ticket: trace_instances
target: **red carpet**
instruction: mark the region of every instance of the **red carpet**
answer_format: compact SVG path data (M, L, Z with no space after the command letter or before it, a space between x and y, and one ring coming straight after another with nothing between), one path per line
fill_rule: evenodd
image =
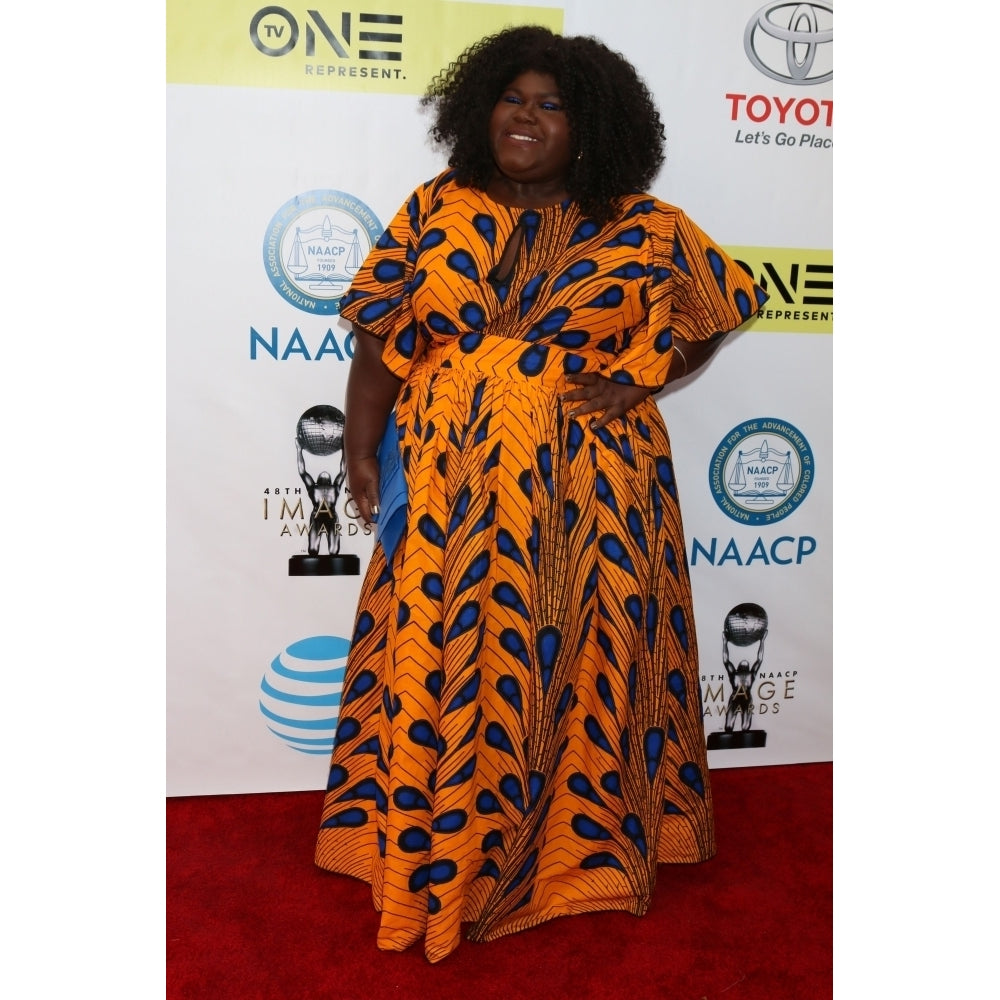
M428 964L419 945L403 953L383 953L375 948L377 919L367 884L318 870L311 862L323 792L167 798L167 1000L534 1000L607 1000L611 998L686 1000L827 1000L832 997L832 763L713 770L719 852L714 860L698 866L660 867L654 904L643 919L613 912L563 918L488 945L465 942L441 964Z

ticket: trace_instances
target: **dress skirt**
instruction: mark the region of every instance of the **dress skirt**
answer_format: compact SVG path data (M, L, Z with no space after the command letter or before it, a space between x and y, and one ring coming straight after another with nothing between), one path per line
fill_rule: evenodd
M559 916L602 910L647 911L660 863L698 862L715 852L690 580L667 429L653 397L597 432L558 398L568 388L564 352L553 345L539 351L526 372L524 340L485 335L474 350L456 340L431 346L412 366L396 408L409 500L406 531L390 566L377 545L363 581L315 856L319 867L368 881L380 917L379 948L400 951L422 939L429 961L444 959L462 939L490 941Z

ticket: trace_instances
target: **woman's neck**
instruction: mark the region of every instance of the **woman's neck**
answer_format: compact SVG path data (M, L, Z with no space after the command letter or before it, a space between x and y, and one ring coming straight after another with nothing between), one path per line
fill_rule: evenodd
M510 207L531 208L541 208L560 204L568 198L564 177L549 181L521 183L497 172L488 184L486 192L490 198L499 203Z

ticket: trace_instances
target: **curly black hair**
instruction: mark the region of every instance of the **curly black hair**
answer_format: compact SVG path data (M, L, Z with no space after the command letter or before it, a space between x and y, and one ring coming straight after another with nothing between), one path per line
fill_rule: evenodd
M420 103L433 108L432 139L449 150L449 165L455 169L457 183L485 190L495 170L488 134L489 118L501 94L519 74L530 71L554 76L568 117L573 158L566 189L584 213L603 223L613 215L616 198L648 188L665 159L665 132L659 113L648 87L625 58L591 36L561 36L542 26L511 27L475 43L433 78Z

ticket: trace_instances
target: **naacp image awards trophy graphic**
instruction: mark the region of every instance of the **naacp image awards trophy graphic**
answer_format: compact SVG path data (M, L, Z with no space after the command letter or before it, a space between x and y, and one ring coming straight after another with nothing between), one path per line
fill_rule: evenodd
M768 630L768 618L764 609L755 603L742 603L731 609L724 620L723 631L723 661L732 690L728 702L723 732L713 732L707 736L707 749L732 749L758 748L766 746L766 731L752 728L754 712L752 689L763 661L764 640ZM756 647L752 665L749 658L751 647ZM730 647L736 647L739 651L734 653ZM733 659L739 659L734 666Z
M337 513L338 500L346 477L343 452L344 414L335 407L321 403L307 409L298 420L295 439L297 468L312 506L309 518L307 554L296 554L289 559L288 575L295 576L357 575L360 571L360 559L356 555L340 553L342 526Z

